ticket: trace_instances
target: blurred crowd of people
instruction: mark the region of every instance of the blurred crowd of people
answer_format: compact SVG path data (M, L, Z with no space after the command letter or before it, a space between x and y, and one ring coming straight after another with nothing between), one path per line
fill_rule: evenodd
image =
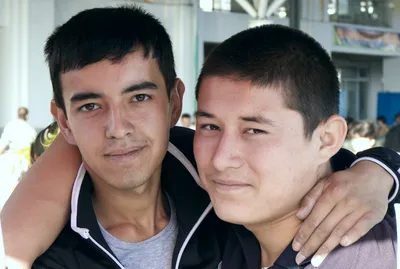
M351 118L346 119L348 127L347 135L343 147L355 153L374 147L387 147L392 149L400 153L400 112L395 115L395 120L393 126L389 127L387 124L387 120L385 116L378 116L376 123L369 121L364 121L358 122Z

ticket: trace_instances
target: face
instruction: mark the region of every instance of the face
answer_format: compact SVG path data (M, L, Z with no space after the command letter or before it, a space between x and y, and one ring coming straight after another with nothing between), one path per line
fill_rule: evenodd
M190 127L191 123L190 118L186 117L182 117L181 122L182 122L182 126L188 128Z
M95 182L100 180L117 189L127 190L141 186L149 180L160 168L168 146L169 132L170 127L174 125L179 117L181 105L177 90L172 90L171 98L168 97L164 79L160 71L156 60L151 57L145 58L140 50L126 56L120 63L113 63L107 60L92 64L81 69L68 72L61 75L61 82L67 117L62 110L58 109L57 115L61 130L68 142L78 146L82 155L85 165Z
M231 223L244 224L254 224L273 221L285 216L299 207L300 201L316 182L319 166L321 161L317 154L321 145L315 131L311 138L305 138L302 116L297 112L288 108L284 103L284 99L278 89L257 87L246 81L236 81L229 78L213 77L206 77L203 81L199 90L197 120L194 149L201 181L210 196L216 212L220 218Z

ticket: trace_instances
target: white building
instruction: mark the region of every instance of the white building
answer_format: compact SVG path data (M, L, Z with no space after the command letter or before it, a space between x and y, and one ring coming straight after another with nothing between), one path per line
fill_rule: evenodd
M400 72L400 45L396 43L400 32L400 1L381 0L377 1L341 0L302 0L300 27L319 41L332 56L341 76L343 92L347 97L343 103L343 114L358 119L375 119L378 112L378 92L400 92L398 80ZM0 130L9 120L14 119L18 106L27 106L30 110L30 122L37 129L43 128L51 122L52 118L49 111L49 103L52 97L52 90L48 71L43 54L43 49L46 39L55 27L65 22L76 13L87 8L134 3L128 0L0 0ZM195 109L194 89L197 77L206 53L214 46L232 35L249 27L249 21L253 19L235 0L201 0L201 8L196 0L148 0L144 4L142 0L138 3L159 18L169 33L173 42L178 76L186 83L183 112L193 113ZM270 22L289 25L285 0L269 0L266 8L267 18ZM364 48L353 42L354 32L358 35L388 36L379 48ZM246 0L256 8L260 0ZM268 9L276 2L282 3L272 9ZM348 31L343 35L344 29L336 27L345 27ZM368 45L369 36L364 42ZM340 45L338 39L345 44ZM209 8L212 12L203 10Z

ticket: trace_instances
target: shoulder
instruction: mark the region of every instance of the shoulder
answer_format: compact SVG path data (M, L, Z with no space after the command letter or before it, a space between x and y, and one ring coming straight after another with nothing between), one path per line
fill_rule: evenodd
M69 228L69 225L66 225L62 231L53 243L42 255L37 258L32 266L33 269L38 268L36 269L49 268L55 269L68 268L80 268L77 265L75 256L79 251L79 245L81 238Z
M396 268L396 250L397 246L396 231L396 223L394 219L388 216L381 222L377 225L358 241L349 247L338 247L329 255L320 267L321 269L334 268L349 268L360 269L364 268L375 269L392 269Z

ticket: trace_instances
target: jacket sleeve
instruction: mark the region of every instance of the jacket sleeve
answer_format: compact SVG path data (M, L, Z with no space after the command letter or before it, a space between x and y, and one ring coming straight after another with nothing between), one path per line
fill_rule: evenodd
M72 268L67 266L64 262L64 258L63 258L61 253L58 253L57 249L53 249L51 246L46 252L36 259L32 266L32 269L67 269Z
M357 153L357 160L353 164L353 165L358 162L362 160L368 160L376 163L386 170L394 179L394 183L393 187L389 196L389 214L393 216L393 207L394 203L399 203L400 201L399 189L400 167L400 155L396 152L388 148L380 147L376 147Z

